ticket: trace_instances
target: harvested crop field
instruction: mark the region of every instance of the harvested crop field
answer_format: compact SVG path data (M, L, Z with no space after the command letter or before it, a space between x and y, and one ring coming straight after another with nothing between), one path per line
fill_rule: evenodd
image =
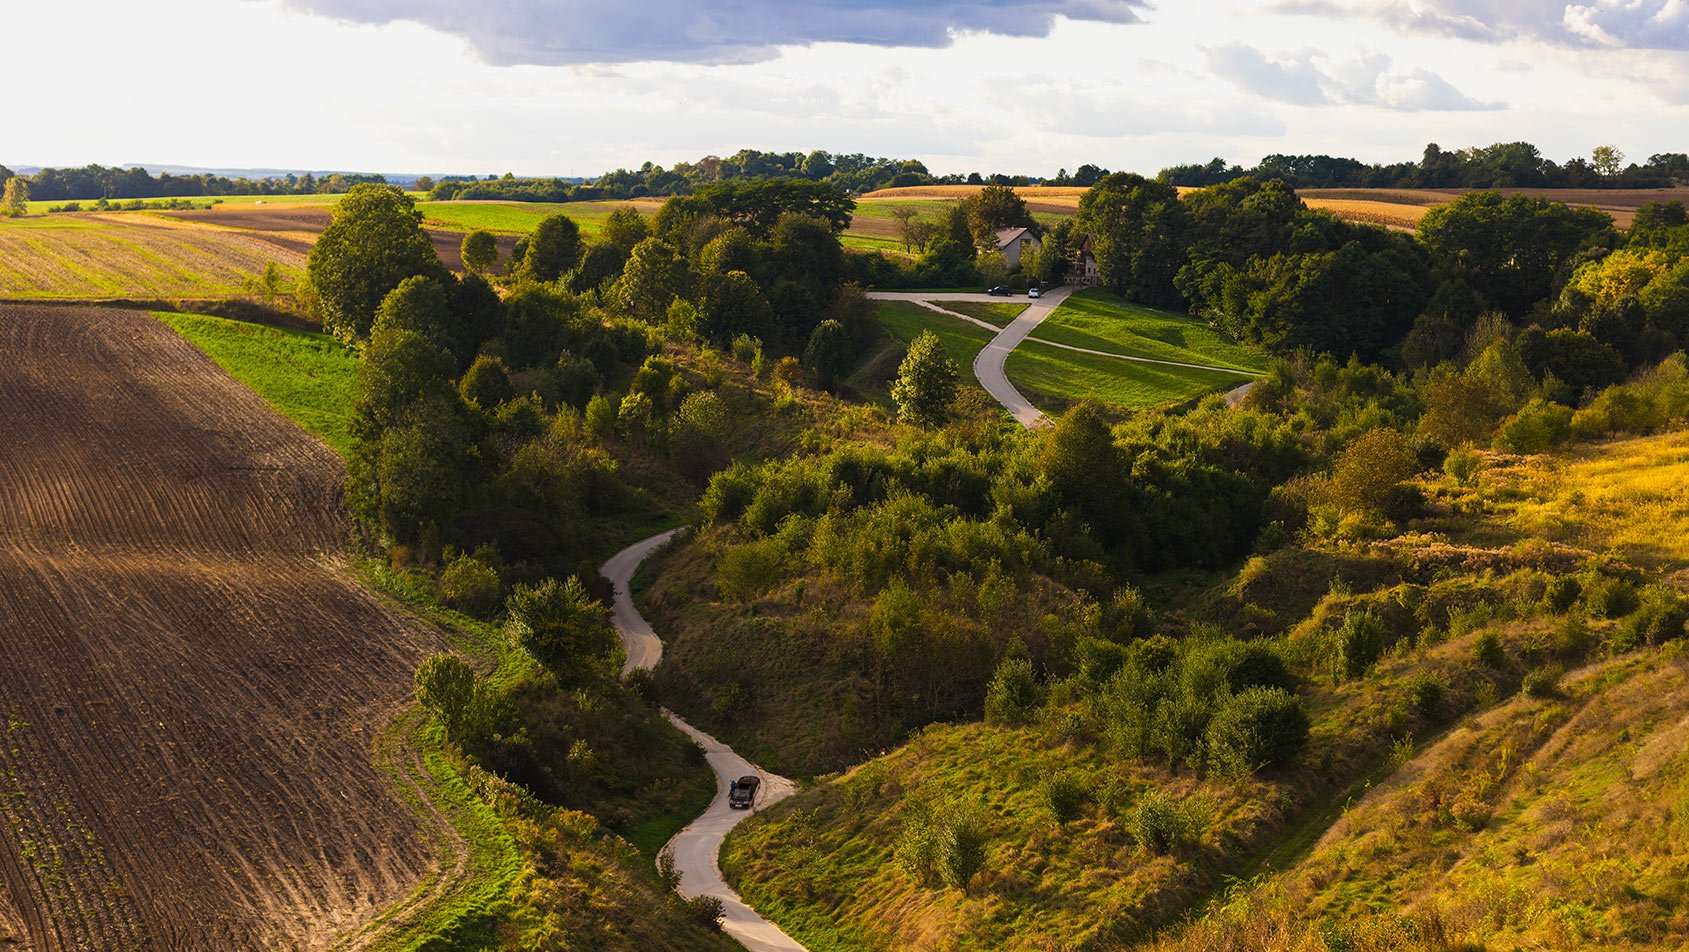
M219 230L233 230L297 255L301 263L332 218L333 205L279 205L225 204L202 210L168 212L171 219L203 225L217 226ZM440 258L447 267L457 271L463 271L460 247L467 228L450 229L425 226ZM501 262L508 262L515 246L517 234L501 234L496 237Z
M437 825L407 809L394 785L407 764L376 762L371 745L409 700L413 666L439 642L433 629L388 609L345 575L339 460L150 315L126 311L0 305L0 532L0 618L8 655L0 679L0 949L319 949L370 923L442 871Z
M1401 227L1415 225L1427 207L1451 202L1478 189L1420 189L1331 188L1327 189L1300 189L1297 194L1311 207L1327 208L1340 217ZM1580 207L1596 208L1610 214L1619 228L1628 228L1634 219L1637 208L1653 202L1678 201L1689 203L1689 188L1651 189L1589 189L1497 188L1503 194L1528 196ZM1403 205L1398 221L1396 212L1383 205ZM1416 214L1410 210L1415 207L1420 209Z
M212 298L242 293L271 261L293 271L304 267L304 250L263 240L262 236L196 226L145 213L67 214L0 221L0 299L76 299L126 297Z

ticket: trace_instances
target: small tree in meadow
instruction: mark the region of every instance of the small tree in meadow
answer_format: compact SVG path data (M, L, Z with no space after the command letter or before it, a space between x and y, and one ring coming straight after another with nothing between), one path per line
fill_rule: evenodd
M891 389L891 396L898 406L900 421L931 427L942 425L957 394L958 368L945 352L939 338L930 331L923 331L911 345Z
M30 193L28 182L20 175L15 175L6 179L3 192L0 196L0 213L9 217L15 217L23 215L27 212Z

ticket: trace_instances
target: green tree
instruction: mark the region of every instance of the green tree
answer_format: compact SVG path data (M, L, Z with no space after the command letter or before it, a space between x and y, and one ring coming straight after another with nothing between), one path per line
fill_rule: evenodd
M681 473L699 484L706 482L711 474L727 462L726 444L731 429L726 409L720 397L712 391L698 391L686 396L675 413L669 444L671 456Z
M583 251L578 225L565 215L559 214L544 218L530 235L520 270L521 277L540 282L555 282L580 262Z
M1031 662L1028 658L1009 656L999 664L986 692L984 710L986 721L995 724L1017 726L1027 723L1041 702L1040 692L1034 676Z
M373 335L358 366L355 387L356 399L353 428L355 434L366 440L379 439L383 431L397 422L407 409L427 397L455 397L452 382L456 365L446 351L413 330L401 327L384 327Z
M454 340L454 320L449 308L446 293L440 282L432 277L419 276L405 279L385 297L377 309L370 331L371 337L384 330L401 330L414 332L436 346L448 349Z
M988 185L962 202L976 246L996 248L995 235L998 230L1014 227L1036 228L1036 224L1026 203L1010 186Z
M743 335L748 335L760 339L768 337L774 323L773 309L757 283L746 272L732 271L724 274L708 275L703 279L700 307L700 335L722 344Z
M377 308L386 296L403 281L414 276L448 277L422 224L413 200L394 185L366 184L353 185L335 209L332 220L315 242L307 261L307 275L325 329L345 341L367 338Z
M652 323L663 321L672 300L686 295L687 268L672 245L657 238L648 238L636 245L611 295L617 307L626 313Z
M466 234L460 246L460 254L465 268L472 273L483 274L488 272L497 264L499 255L495 236L489 230L477 229Z
M942 425L957 394L958 368L945 352L941 340L930 331L923 331L911 344L891 389L891 395L899 409L899 418L902 422L931 427Z
M1124 296L1148 304L1176 307L1181 301L1173 279L1185 261L1185 233L1188 217L1174 186L1129 173L1112 173L1080 197L1078 226L1092 237L1093 249L1101 279Z
M507 601L508 616L506 631L513 644L527 652L545 668L566 683L577 682L591 672L605 671L618 646L617 636L610 624L607 610L588 593L578 577L572 576L562 583L549 578L534 586L517 586Z
M23 176L13 175L5 179L3 193L0 193L0 213L10 217L17 217L27 213L30 199L30 189L28 181Z
M621 206L611 213L601 225L599 235L600 242L620 250L624 258L642 241L649 236L650 230L644 217L634 208L627 206Z
M1096 524L1106 527L1114 524L1116 512L1120 504L1119 480L1126 467L1126 462L1096 404L1085 400L1064 413L1051 428L1038 458L1039 471L1065 503Z
M855 361L855 349L851 334L838 320L827 319L821 322L811 334L804 353L803 363L823 386L830 387L849 372Z
M1420 222L1419 234L1434 263L1449 274L1465 279L1485 301L1515 317L1525 316L1536 302L1555 296L1564 267L1582 248L1617 245L1618 238L1609 215L1594 208L1572 209L1563 204L1520 195L1505 197L1495 191L1467 194L1451 203L1431 208Z
M508 372L502 360L495 355L480 354L459 381L458 392L465 403L489 411L510 400L515 396Z
M1340 454L1334 465L1331 483L1331 499L1339 508L1349 512L1369 512L1387 516L1399 515L1412 499L1402 485L1418 471L1418 463L1404 436L1397 430L1380 427L1361 436Z
M454 739L460 737L464 727L471 719L477 691L477 676L473 668L460 656L450 653L439 653L426 658L415 672L415 694L422 707L439 718L448 735Z
M568 286L571 291L578 294L603 288L613 283L620 277L628 259L628 253L616 246L601 242L588 247L579 266L569 275Z
M1592 150L1590 161L1590 166L1603 176L1610 178L1617 175L1622 169L1625 156L1617 147L1610 145L1599 145Z

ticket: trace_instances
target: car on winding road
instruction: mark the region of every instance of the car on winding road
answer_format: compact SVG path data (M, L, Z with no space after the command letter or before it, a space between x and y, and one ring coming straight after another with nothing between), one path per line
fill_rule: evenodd
M728 804L731 809L751 809L754 804L756 794L760 784L760 778L753 775L747 775L729 783Z
M1010 296L1013 290L1007 285L999 285L988 289L986 293L993 296Z

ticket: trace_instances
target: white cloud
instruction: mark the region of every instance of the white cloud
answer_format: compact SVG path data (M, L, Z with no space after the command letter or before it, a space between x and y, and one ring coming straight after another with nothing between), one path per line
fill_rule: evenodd
M1207 50L1207 61L1216 74L1237 88L1276 101L1303 106L1372 106L1401 111L1463 111L1500 109L1502 104L1474 101L1436 73L1422 67L1398 67L1387 54L1365 50L1345 59L1335 59L1320 51L1307 50L1270 56L1244 43L1233 43Z

